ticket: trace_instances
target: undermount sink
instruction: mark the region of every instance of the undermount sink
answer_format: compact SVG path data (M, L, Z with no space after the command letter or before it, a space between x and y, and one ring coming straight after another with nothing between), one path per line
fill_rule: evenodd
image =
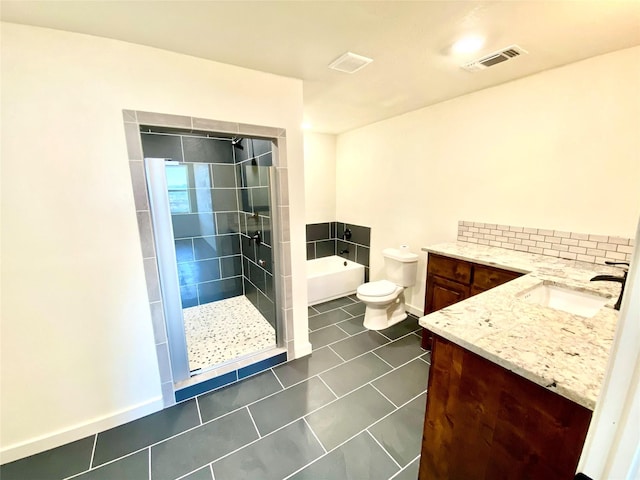
M527 302L563 311L580 316L588 318L592 317L607 303L608 298L593 294L573 290L555 285L545 284L544 283L516 295Z

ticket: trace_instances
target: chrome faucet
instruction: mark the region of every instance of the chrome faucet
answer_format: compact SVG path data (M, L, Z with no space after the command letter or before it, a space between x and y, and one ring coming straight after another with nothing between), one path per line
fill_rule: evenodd
M618 277L610 275L598 275L592 278L591 277L591 281L610 281L617 282L621 283L621 289L620 294L616 303L613 308L616 310L620 310L621 303L626 283L628 273L625 269L622 277ZM615 262L605 261L605 264L610 265L624 265L629 266L629 262Z

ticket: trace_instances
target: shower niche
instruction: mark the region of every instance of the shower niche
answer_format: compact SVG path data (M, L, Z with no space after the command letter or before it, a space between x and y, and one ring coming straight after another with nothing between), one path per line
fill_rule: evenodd
M288 251L288 231L283 242L282 216L288 212L282 179L287 169L277 168L278 152L284 141L284 135L265 136L249 133L232 133L144 123L144 112L136 112L142 170L145 189L148 197L148 209L159 287L159 297L157 302L150 296L152 310L161 308L167 344L157 344L161 368L161 356L168 357L170 372L164 372L164 381L169 377L178 401L178 390L209 380L223 377L231 381L241 378L240 369L277 357L279 362L287 359L287 339L283 317L288 314L283 285L288 273L281 270L281 255ZM172 403L168 385L163 382L164 405ZM132 178L135 194L136 186L132 165Z

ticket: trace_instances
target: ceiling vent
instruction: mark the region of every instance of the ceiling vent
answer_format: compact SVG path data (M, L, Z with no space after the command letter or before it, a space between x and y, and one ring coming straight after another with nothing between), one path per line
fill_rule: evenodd
M373 61L371 58L355 54L351 52L347 52L328 65L328 68L347 73L354 73L363 68Z
M463 64L461 67L466 70L472 72L480 71L495 65L512 59L524 54L528 54L527 51L517 45L512 45L492 53L474 61Z

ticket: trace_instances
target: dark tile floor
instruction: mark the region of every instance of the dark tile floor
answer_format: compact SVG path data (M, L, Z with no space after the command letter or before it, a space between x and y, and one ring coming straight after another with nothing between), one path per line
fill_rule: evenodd
M79 479L84 480L157 480L294 479L413 480L417 478L430 356L420 346L419 327L415 316L381 332L367 331L362 325L364 305L351 295L309 308L310 337L313 347L312 355L280 365L230 386L204 394L154 414L70 444L0 467L1 480Z

